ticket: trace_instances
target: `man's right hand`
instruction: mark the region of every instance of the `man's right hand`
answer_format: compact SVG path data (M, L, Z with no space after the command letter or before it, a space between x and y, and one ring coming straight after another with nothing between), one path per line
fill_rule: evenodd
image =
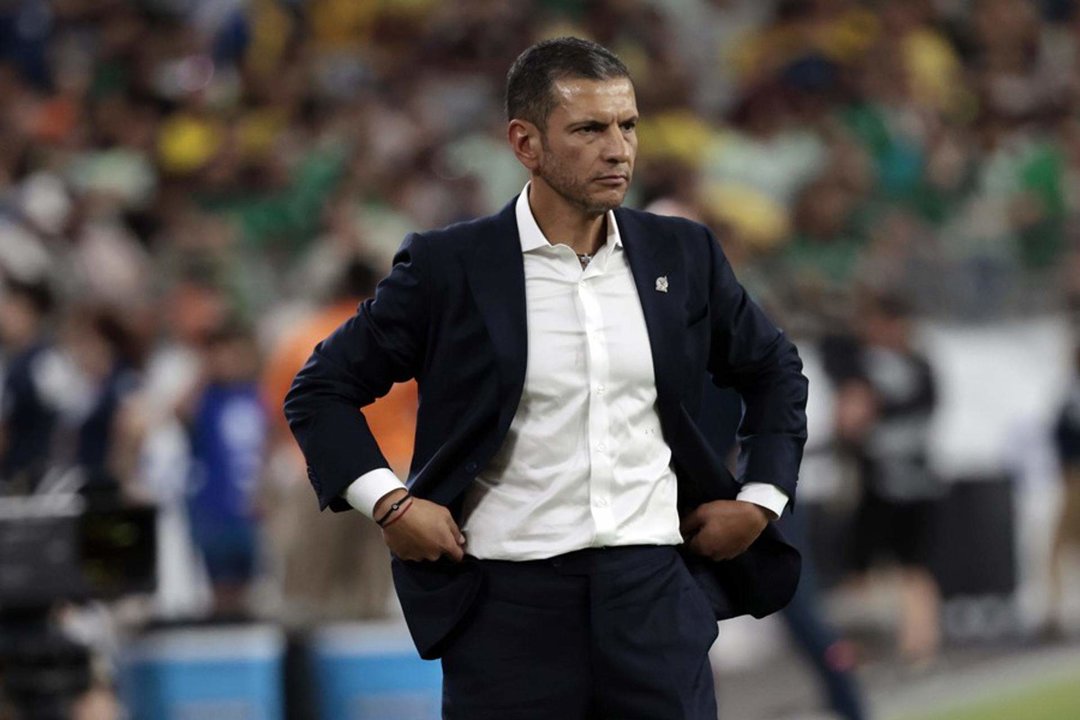
M400 559L414 561L434 561L445 555L455 562L460 562L464 556L465 538L446 507L413 496L410 507L398 518L390 517L391 522L383 530L384 541L392 553ZM375 517L380 517L391 504L404 495L404 491L396 491L380 499L375 508Z

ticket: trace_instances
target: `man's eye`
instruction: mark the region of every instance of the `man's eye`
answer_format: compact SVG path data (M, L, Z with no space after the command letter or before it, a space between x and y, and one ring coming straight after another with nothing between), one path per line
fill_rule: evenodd
M635 122L628 122L622 124L622 129L627 132L635 130L637 123Z

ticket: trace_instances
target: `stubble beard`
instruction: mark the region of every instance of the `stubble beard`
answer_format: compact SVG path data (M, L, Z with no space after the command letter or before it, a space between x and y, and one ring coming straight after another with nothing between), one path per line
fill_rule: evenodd
M600 216L620 206L625 196L625 186L622 192L618 194L617 199L609 200L596 199L590 196L588 181L581 182L577 180L568 172L561 162L552 162L538 169L538 174L543 181L563 199L589 216Z

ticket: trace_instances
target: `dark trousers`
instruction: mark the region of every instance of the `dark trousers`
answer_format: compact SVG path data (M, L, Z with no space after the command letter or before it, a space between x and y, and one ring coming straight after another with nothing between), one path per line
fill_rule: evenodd
M478 601L449 643L442 658L444 677L443 717L450 720L716 720L717 712L708 652L719 629L708 603L673 547L637 546L583 550L546 560L522 562L481 561L486 579Z

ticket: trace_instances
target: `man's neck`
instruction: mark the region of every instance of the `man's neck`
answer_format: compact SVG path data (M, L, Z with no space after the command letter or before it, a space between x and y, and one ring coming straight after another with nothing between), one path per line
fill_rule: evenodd
M606 220L606 213L590 214L574 206L540 180L534 178L529 187L529 203L530 209L541 231L551 244L566 244L578 254L593 255L604 243L607 235Z

